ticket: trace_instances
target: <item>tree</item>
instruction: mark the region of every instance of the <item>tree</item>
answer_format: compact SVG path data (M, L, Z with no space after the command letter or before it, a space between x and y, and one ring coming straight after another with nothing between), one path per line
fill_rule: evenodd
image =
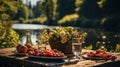
M53 18L54 6L53 0L46 0L46 2L43 2L42 5L42 14L44 14L47 18L47 23L45 24L51 25L55 24L53 22Z
M62 17L65 17L63 16L75 13L75 0L57 0L57 5L58 5L57 9L58 15L58 19L62 19Z
M76 20L77 23L76 24L78 25L78 22L80 27L94 28L99 28L100 26L100 21L102 17L101 13L101 9L99 5L98 6L98 1L100 0L76 0L76 4L75 2L77 8L75 9L77 14L79 15L79 17L77 21Z
M29 17L30 19L34 17L33 10L31 9L29 9Z
M84 2L80 5L80 9L78 13L80 16L90 19L95 19L100 17L101 15L101 10L98 4L97 3L98 0L84 0Z
M68 25L72 26L75 25L74 21L75 21L79 18L78 14L69 14L71 15L67 15L63 17L63 18L58 21L58 22L61 26L62 24L65 25L70 26ZM70 24L70 22L71 22L71 23ZM77 25L77 24L76 23L76 25Z
M119 5L120 0L106 0L102 3L102 7L100 8L102 8L103 16L104 16L101 22L103 28L108 30L115 31L119 31L120 25L119 21L120 23L120 7L119 9L120 3Z
M3 39L5 36L5 27L2 21L0 19L0 33L1 31L0 35L0 39Z
M17 19L22 18L26 20L27 18L28 20L29 13L29 9L24 5L20 5L22 6L18 9L18 13L17 13L15 18L13 19Z
M21 1L19 0L0 0L0 9L1 7L0 12L0 33L1 31L0 36L0 48L13 47L17 46L19 42L19 35L13 30L11 26L12 22L9 20L13 19L18 11L18 9L20 5Z
M102 8L104 15L119 14L120 14L120 7L119 9L120 3L119 5L120 0L105 0L103 4L101 5L103 5Z
M20 0L0 0L0 9L1 7L0 12L0 16L1 20L12 19L15 17L15 13L16 14L18 9L21 2ZM4 15L5 18L3 18ZM5 15L6 15L6 16L5 17Z
M37 3L35 7L33 7L33 12L35 16L35 18L40 17L41 13L42 5L40 1L37 1Z
M0 34L0 48L6 48L11 47L15 47L20 43L19 36L12 28L11 26L12 22L8 21L3 21L1 22L0 20L0 32L3 32L1 33Z
M31 9L32 7L31 1L29 1L28 8Z

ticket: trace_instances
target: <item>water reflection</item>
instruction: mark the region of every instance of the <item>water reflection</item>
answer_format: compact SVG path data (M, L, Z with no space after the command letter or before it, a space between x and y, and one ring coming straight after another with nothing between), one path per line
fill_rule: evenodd
M29 32L31 39L32 42L35 46L36 44L37 37L38 35L38 31L42 30L43 29L47 29L49 27L47 25L43 25L33 24L13 24L12 26L17 32L20 36L20 39L23 44L26 44L27 37L26 33L29 29L30 30L30 34Z
M20 30L28 30L28 29L32 30L43 29L48 28L48 26L47 25L43 25L33 24L14 24L11 26L15 29Z
M37 33L33 33L32 35L31 33L31 40L34 45L38 44L36 43L37 37ZM23 44L27 44L26 43L27 36L25 35L21 35L21 41Z

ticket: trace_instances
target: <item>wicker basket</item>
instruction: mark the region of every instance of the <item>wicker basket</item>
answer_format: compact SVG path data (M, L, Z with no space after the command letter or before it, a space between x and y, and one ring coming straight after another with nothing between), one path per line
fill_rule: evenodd
M73 54L72 49L72 43L68 45L63 44L65 45L63 45L60 41L53 41L49 42L51 49L55 49L59 50L65 54L65 55L72 54Z

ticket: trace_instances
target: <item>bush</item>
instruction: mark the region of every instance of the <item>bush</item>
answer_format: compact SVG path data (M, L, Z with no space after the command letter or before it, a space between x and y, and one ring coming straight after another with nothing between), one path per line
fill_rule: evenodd
M88 50L92 50L93 47L91 43L89 47L88 45L86 48Z
M3 24L2 22L1 28L3 26L4 29L0 30L1 33L1 31L5 31L4 32L4 36L1 37L0 35L0 48L7 48L12 47L16 47L20 41L19 39L19 35L13 30L9 24L9 22L7 22ZM2 33L3 33L3 32L2 32Z
M120 23L120 18L119 14L117 15L111 15L107 17L104 17L101 22L102 28L107 29L105 30L115 31L119 31L120 25L119 21Z
M117 44L116 47L115 52L120 52L120 44Z
M58 24L64 24L68 22L71 22L72 21L73 22L77 20L79 16L76 14L70 14L72 15L67 15L63 17L63 18L58 21ZM69 24L70 24L71 23L69 23Z

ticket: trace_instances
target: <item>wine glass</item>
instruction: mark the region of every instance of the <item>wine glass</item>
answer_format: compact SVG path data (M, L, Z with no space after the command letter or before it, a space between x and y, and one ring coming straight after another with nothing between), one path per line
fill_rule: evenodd
M82 43L80 42L80 38L73 38L72 45L72 49L75 56L75 58L77 61L80 57L80 55L82 51Z

